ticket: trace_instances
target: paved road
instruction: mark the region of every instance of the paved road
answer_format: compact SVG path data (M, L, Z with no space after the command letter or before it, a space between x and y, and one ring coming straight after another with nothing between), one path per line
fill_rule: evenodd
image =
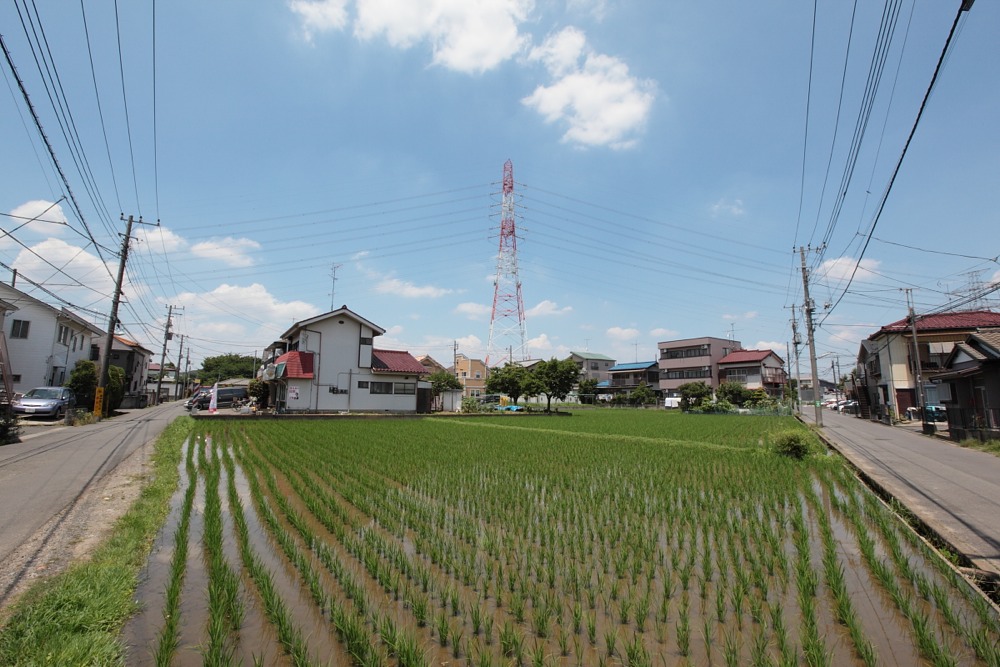
M926 436L905 427L893 427L823 410L823 433L845 457L884 488L960 552L968 556L978 568L1000 576L1000 457L960 447L938 437ZM813 410L803 410L803 418L809 423L813 422Z
M139 450L149 453L156 439L170 421L184 412L181 403L169 403L164 405L138 410L92 425L73 427L58 425L32 425L22 428L22 442L0 447L0 562L6 562L12 553L44 527L46 534L41 536L43 544L60 529L60 518L76 508L101 479L128 457ZM10 591L0 588L0 602Z

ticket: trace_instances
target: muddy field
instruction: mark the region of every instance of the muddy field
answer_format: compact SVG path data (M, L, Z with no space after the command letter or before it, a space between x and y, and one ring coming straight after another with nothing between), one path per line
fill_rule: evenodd
M764 420L704 417L697 423L656 412L616 424L601 415L531 422L447 421L200 424L186 447L181 484L137 595L144 609L125 629L130 664L538 665L830 665L1000 665L999 627L994 609L857 482L837 458L818 456L803 462L777 457L764 446L776 423Z

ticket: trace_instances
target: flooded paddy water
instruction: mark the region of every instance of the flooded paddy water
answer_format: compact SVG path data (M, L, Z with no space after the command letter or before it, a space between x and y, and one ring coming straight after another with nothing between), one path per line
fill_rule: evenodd
M766 441L772 425L747 419L712 421L701 442L691 434L704 424L674 421L680 415L640 414L614 429L596 416L557 420L557 427L524 429L424 421L274 423L253 421L200 424L186 451L186 472L137 594L143 610L126 627L130 664L537 665L828 665L1000 665L1000 628L995 610L913 535L835 460L821 457L800 462L779 457L752 443ZM173 556L180 543L188 546L181 566ZM671 437L671 427L683 427L684 438ZM172 609L170 586L180 591ZM227 589L226 570L236 578Z

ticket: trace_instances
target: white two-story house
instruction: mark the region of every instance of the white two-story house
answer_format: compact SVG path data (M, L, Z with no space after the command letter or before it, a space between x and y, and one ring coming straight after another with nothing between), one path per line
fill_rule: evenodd
M272 384L271 398L279 408L293 412L415 412L423 405L429 410L430 402L429 383L420 381L428 370L408 352L375 349L375 339L386 331L344 306L336 310L296 323L281 336L281 341L271 346L274 356L262 369L261 378Z
M12 307L6 314L3 322L7 345L9 369L14 393L22 393L38 386L61 386L66 382L77 361L83 359L99 362L104 331L65 308L56 308L7 284L0 284L0 300Z

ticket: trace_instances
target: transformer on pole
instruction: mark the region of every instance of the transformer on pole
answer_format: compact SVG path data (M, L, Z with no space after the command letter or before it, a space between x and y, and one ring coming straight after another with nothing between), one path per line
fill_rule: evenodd
M494 294L486 359L487 368L497 367L513 361L527 359L525 317L520 280L518 272L513 169L511 160L504 163L499 247L494 285Z

